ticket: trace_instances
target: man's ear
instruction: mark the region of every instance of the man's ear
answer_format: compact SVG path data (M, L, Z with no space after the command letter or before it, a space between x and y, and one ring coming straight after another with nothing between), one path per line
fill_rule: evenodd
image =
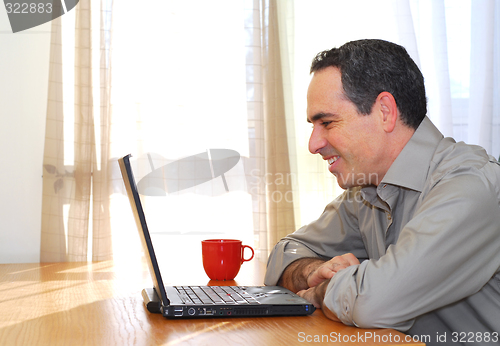
M384 130L389 133L393 131L396 125L397 120L399 112L398 113L397 105L395 99L391 93L384 91L377 96L376 102L379 106L380 113L382 118L381 119Z

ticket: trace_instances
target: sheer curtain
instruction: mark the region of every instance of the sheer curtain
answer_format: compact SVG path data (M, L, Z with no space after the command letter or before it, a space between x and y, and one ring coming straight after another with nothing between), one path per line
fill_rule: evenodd
M468 120L468 129L466 138L469 142L481 145L491 154L500 160L500 5L498 1L491 0L486 2L473 1L471 8L471 43L469 95Z
M174 191L161 191L161 197L142 190L146 215L161 256L188 252L196 260L200 240L208 238L237 238L254 247L259 258L264 261L275 243L282 237L318 217L326 204L341 192L322 159L308 152L310 126L306 122L306 94L311 60L320 51L360 38L381 38L404 45L425 74L429 103L429 115L444 134L467 142L482 144L493 156L500 156L498 67L499 7L494 1L454 0L393 0L369 1L305 0L183 1L155 2L155 11L137 6L130 0L115 2L94 0L78 4L74 23L64 16L53 22L50 80L44 165L42 261L71 261L108 259L134 262L141 253L134 222L115 159L130 153L137 182L141 182L162 167L175 167L179 160L212 154L212 148L238 152L239 161L222 176L211 172L213 179ZM177 171L172 179L187 179Z
M268 20L268 5L259 1L228 1L156 2L154 11L130 1L110 2L89 1L78 5L74 20L67 15L53 22L49 102L45 145L41 261L74 261L107 259L132 260L141 254L137 233L116 161L118 157L131 153L137 182L143 180L156 169L213 149L235 150L240 156L238 164L219 178L159 197L144 194L144 204L150 227L159 245L173 243L195 247L201 239L212 237L234 237L254 246L258 257L266 259L269 246L281 236L293 230L293 208L288 191L289 169L284 115L280 92L280 65L276 31L277 19ZM270 228L281 230L269 241ZM109 14L112 8L112 31Z
M52 22L48 102L44 156L41 245L41 262L104 260L112 258L111 235L109 220L109 164L108 160L109 100L109 42L106 37L109 35L110 9L105 1L81 1L74 10Z

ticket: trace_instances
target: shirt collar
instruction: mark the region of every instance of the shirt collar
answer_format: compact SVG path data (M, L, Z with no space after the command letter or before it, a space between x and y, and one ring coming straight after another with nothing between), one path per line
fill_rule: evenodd
M426 116L421 123L409 141L397 157L387 172L379 186L386 184L397 185L421 192L427 177L430 163L439 142L443 139L443 135L435 126L427 116Z

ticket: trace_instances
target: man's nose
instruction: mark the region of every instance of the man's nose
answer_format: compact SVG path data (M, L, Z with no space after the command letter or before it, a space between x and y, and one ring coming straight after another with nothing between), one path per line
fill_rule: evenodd
M309 151L313 154L315 154L320 153L321 149L325 147L327 144L326 138L324 136L323 132L321 128L314 127L309 140Z

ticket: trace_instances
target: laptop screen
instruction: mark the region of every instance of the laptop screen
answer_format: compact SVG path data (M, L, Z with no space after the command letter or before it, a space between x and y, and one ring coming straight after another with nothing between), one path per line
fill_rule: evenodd
M152 277L154 287L156 292L161 299L164 306L169 305L168 299L166 295L157 260L152 243L141 202L133 174L130 163L130 159L131 155L128 155L118 160L125 185L136 223L138 227L143 249L147 249L147 258L149 270Z

